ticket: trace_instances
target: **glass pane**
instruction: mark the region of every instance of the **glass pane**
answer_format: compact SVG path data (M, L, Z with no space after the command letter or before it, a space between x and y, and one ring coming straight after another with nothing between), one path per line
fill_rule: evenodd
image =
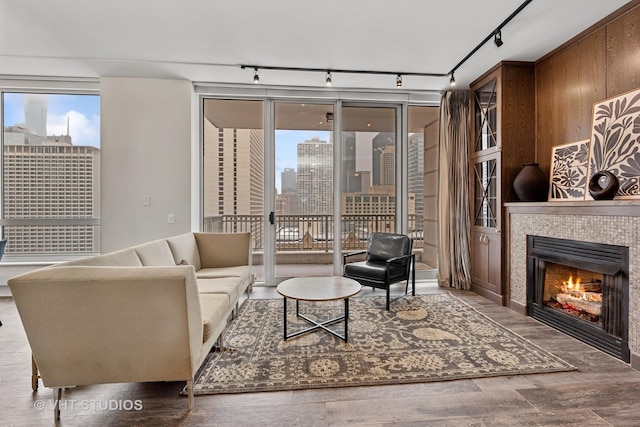
M307 276L332 276L333 230L333 131L333 105L286 103L276 103L275 108L275 128L276 218L276 265L275 272L277 277ZM313 254L313 258L301 257L301 252Z
M497 80L495 78L475 92L475 133L476 137L475 146L475 152L480 151L497 145L497 120L496 95Z
M259 281L264 281L264 270L260 261L264 248L264 226L263 222L264 202L264 143L263 120L263 102L247 100L224 100L204 99L204 130L203 181L204 222L203 231L208 232L252 232L254 259L253 267Z
M408 232L414 240L414 248L423 248L423 260L434 266L437 264L437 243L438 167L439 139L439 119L440 111L439 107L426 107L408 106L408 125L409 129L408 142L408 220Z
M396 150L396 108L364 107L344 107L342 138L343 143L342 214L342 233L343 249L347 251L358 248L365 248L369 233L377 231L395 232ZM415 211L410 213L415 215Z
M474 165L474 220L474 224L478 226L489 227L493 228L497 226L497 183L496 168L497 162L494 158L486 161L479 162Z
M4 226L3 237L7 239L6 256L40 256L44 254L86 254L99 252L100 148L100 121L99 96L92 95L41 94L27 93L4 93L2 98L4 115L3 152L3 206L2 215L4 220L15 220L15 226Z

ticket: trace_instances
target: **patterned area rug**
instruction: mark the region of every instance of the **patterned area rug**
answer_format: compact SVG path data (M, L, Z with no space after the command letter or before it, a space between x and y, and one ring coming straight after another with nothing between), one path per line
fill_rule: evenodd
M390 312L385 311L383 297L360 297L350 299L349 343L320 330L283 341L283 324L282 299L247 300L241 308L239 316L229 325L224 337L225 350L211 353L196 376L195 394L213 394L426 382L508 375L566 371L576 369L562 360L496 323L454 296L446 293L403 298L393 304ZM301 312L311 318L325 320L341 315L344 306L342 301L321 303L300 302ZM289 305L289 333L307 328L308 324L295 316L295 303ZM342 322L331 327L342 334L345 326Z

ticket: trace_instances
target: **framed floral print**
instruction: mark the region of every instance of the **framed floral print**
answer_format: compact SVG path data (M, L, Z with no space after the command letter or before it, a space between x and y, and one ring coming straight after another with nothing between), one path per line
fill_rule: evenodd
M589 139L552 147L551 172L548 201L572 201L584 199L587 180L589 153Z
M615 197L621 199L640 199L640 89L635 90L594 104L587 183L595 173L609 171L619 179L619 188ZM587 191L585 198L592 199Z

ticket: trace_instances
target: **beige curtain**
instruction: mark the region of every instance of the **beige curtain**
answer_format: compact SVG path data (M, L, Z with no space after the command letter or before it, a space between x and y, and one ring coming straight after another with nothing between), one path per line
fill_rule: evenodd
M470 289L471 280L470 269L470 232L469 183L469 152L470 136L469 113L469 95L467 91L446 91L441 98L440 140L439 215L440 220L438 273L440 286L452 287L458 289Z

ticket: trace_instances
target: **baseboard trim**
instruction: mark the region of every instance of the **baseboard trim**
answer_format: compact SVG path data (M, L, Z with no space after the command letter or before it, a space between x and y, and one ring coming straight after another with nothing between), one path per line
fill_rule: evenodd
M518 302L513 300L509 300L508 307L509 308L514 311L518 313L526 316L527 314L527 309L526 305L524 305Z
M472 283L471 286L471 290L479 295L484 297L500 305L505 305L505 296L496 293L479 286Z

